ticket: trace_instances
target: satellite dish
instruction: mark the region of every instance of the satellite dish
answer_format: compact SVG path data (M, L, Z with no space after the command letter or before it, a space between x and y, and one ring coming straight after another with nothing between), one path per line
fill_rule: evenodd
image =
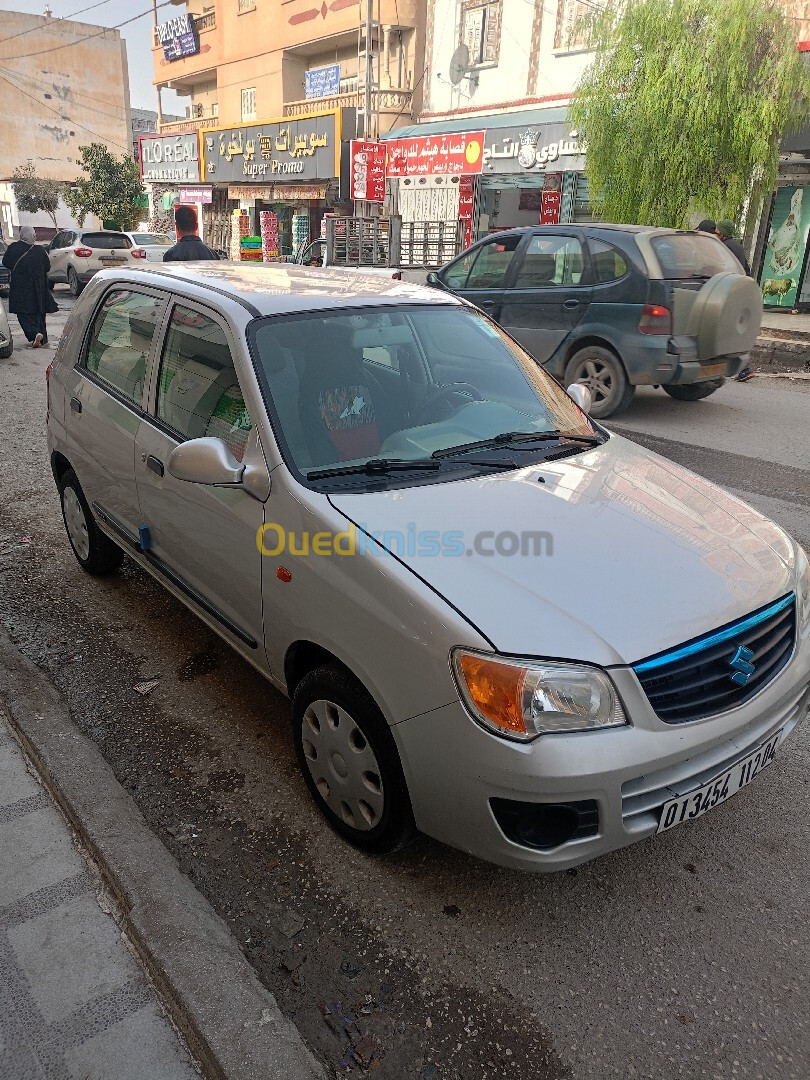
M467 74L470 64L470 53L467 44L461 44L456 49L451 59L449 67L449 77L452 84L457 86Z

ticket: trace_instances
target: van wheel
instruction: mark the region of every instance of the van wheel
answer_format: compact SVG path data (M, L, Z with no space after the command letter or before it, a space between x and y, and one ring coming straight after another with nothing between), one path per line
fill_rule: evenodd
M78 297L81 293L84 287L80 281L73 267L69 267L67 275L68 283L71 293L74 297Z
M308 788L331 827L351 844L370 853L385 854L401 849L411 841L416 830L406 783L393 736L380 710L364 687L345 670L336 666L323 666L308 673L297 686L293 696L292 714L294 743L298 762Z
M13 338L9 337L9 341L7 345L0 348L0 359L8 359L12 355L14 346L13 342Z
M674 399L686 401L696 401L708 397L724 384L725 378L717 379L682 385L664 385L663 390Z
M591 392L592 403L589 413L596 419L602 419L619 412L628 407L634 396L635 388L629 382L622 363L614 353L603 347L594 345L582 348L573 355L566 366L564 381L566 386L576 383L588 387Z
M119 568L124 558L124 551L99 530L74 471L68 469L60 479L59 486L63 516L67 534L77 560L84 570L91 574L99 576L111 573Z

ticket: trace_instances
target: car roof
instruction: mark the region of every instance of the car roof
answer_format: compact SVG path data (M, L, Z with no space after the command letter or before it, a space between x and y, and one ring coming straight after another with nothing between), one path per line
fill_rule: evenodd
M596 232L622 232L630 234L670 234L685 231L668 228L627 224L603 223L599 222L587 223L561 223L554 225L542 225L520 226L487 234L479 239L477 243L487 240L514 235L523 235L529 233L541 233L546 231L553 233L563 230L581 230L589 233Z
M99 235L128 236L128 234L119 230L113 230L101 228L96 229L90 228L80 228L78 229L67 229L62 231L70 232L74 231L82 235L88 234Z
M229 297L258 316L345 307L420 304L465 306L462 301L445 292L424 286L337 268L307 268L285 263L256 265L222 261L202 261L151 265L119 271L103 270L96 277L109 281L151 282L202 299L206 293Z

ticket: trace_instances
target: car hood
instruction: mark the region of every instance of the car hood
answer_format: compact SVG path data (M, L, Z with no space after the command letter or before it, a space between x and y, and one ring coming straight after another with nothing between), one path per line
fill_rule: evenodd
M565 459L467 480L363 493L330 495L331 503L358 527L359 548L382 558L391 552L464 615L502 653L585 660L602 666L634 663L736 619L792 590L794 545L780 528L739 500L699 476L620 437L612 436L604 445ZM429 553L441 544L444 553Z

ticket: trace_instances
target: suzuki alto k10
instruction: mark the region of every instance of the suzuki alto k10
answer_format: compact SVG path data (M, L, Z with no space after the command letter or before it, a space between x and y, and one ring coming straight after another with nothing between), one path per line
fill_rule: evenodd
M48 445L70 543L81 566L94 575L114 571L127 553L292 699L292 735L304 780L330 826L356 846L379 854L401 847L417 830L505 867L557 871L698 818L745 787L768 766L810 707L810 568L803 550L774 523L709 482L593 423L581 387L567 395L499 326L464 301L432 289L332 270L205 264L101 272L77 302L49 372Z

